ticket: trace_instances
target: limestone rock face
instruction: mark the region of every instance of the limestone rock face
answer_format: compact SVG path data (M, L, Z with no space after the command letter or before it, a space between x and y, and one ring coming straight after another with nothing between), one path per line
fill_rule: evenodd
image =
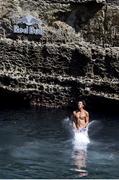
M115 102L119 102L119 6L118 1L107 0L107 3L103 0L50 0L52 1L44 0L29 0L25 1L21 0L5 0L0 2L0 59L1 63L0 70L0 85L1 97L15 96L17 98L21 98L29 103L33 105L39 105L47 107L56 107L67 106L78 99L82 97L89 99L100 99L104 101L110 100ZM44 32L43 37L35 39L34 37L29 37L26 35L19 35L17 36L13 34L13 25L16 21L16 19L24 15L29 15L29 14L41 19L43 23L43 28Z

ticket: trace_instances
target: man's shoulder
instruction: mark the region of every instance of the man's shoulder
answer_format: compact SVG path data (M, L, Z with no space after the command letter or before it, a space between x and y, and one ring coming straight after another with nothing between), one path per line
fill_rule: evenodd
M86 115L89 115L89 112L85 110Z
M73 115L77 115L81 112L78 111L73 111Z
M74 109L73 113L79 113L81 111L75 110Z

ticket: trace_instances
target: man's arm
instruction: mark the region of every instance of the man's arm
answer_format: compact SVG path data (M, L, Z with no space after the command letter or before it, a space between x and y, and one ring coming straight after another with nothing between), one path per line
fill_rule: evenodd
M73 111L73 116L76 117L77 117L76 111Z
M86 128L89 123L89 114L90 113L86 112L86 124L85 126Z

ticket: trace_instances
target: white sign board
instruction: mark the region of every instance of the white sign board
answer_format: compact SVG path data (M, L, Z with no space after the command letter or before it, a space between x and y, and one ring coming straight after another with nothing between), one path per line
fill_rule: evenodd
M13 24L13 32L19 34L24 34L37 35L41 35L41 36L43 35L42 22L43 21L39 20L36 19L32 16L25 16L20 19L18 21L14 26Z

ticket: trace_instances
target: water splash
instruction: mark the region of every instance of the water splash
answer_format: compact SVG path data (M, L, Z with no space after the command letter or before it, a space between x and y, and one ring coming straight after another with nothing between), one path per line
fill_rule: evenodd
M95 120L91 121L88 125L88 133L90 136L91 137L95 135L99 132L100 132L100 131L103 127L103 123L101 121L97 120Z
M83 128L81 131L77 129L74 129L73 126L72 119L68 117L66 117L63 121L63 125L66 130L67 130L72 138L72 142L73 146L77 148L78 146L79 148L86 145L90 143L90 141L89 134L91 138L93 136L96 134L101 130L103 125L102 125L101 121L97 120L94 120L89 123L87 127L88 128Z
M77 130L74 130L73 143L75 149L80 148L80 149L84 149L85 147L85 145L86 147L89 142L90 144L90 140L88 134L88 129L86 128L84 128L80 130L75 129Z
M89 176L88 175L87 160L88 155L87 154L88 149L88 145L90 142L90 140L89 135L92 134L94 135L95 134L101 129L102 125L102 123L100 121L94 120L89 123L87 127L79 130L78 129L74 129L73 126L72 119L67 117L63 121L63 126L67 129L71 136L70 135L72 146L72 151L71 155L72 161L72 168L70 170L75 172L76 173L78 178L85 177Z
M89 143L90 142L88 134L88 127L86 128L80 129L82 130L74 129L73 127L72 120L68 117L63 120L63 124L64 128L66 128L69 132L71 136L72 134L72 142L73 146L77 147L75 148L80 147Z
M73 129L74 133L72 141L73 147L72 155L73 165L74 163L74 168L73 170L77 173L78 177L84 177L88 176L87 163L87 147L90 142L90 140L88 136L88 128L84 128L80 129Z
M72 168L69 170L76 172L79 178L80 177L86 177L88 174L86 162L87 156L87 146L90 141L88 135L88 128L85 128L81 130L75 129L73 128L73 124L71 119L67 117L63 121L63 126L67 129L71 136L71 142L73 146L72 147L72 151L71 155L72 161Z
M68 117L67 116L64 120L63 118L63 122L62 122L65 128L67 128L72 127L72 123L70 118Z

